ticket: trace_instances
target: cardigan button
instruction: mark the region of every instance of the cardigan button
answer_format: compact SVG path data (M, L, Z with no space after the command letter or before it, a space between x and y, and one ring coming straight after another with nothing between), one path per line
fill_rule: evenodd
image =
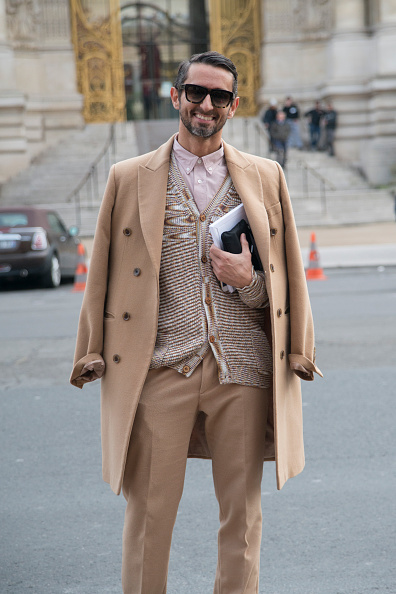
M207 260L207 256L203 255L201 258L201 262L203 263L207 263L208 259Z
M275 269L273 264L270 264L270 268L271 272L274 272Z
M282 316L282 309L278 309L277 312L277 316L280 317Z
M116 353L113 357L113 361L116 363L119 363L120 361L120 356L117 354Z
M190 367L188 365L184 365L182 370L184 374L186 374L190 371Z
M206 297L205 299L205 303L208 305L211 305L212 301L210 297Z
M283 360L285 356L285 352L282 350L280 353L280 359Z
M129 312L124 312L122 315L123 320L128 321L130 319L130 315Z
M206 220L206 216L205 214L201 214L200 217L199 216L201 222L204 222Z
M212 334L209 338L210 343L214 343L216 339L215 338Z
M126 228L123 230L123 234L126 236L130 236L132 234L132 230L130 228Z
M133 271L133 275L136 277L140 275L141 273L141 269L137 267L137 269L136 267Z

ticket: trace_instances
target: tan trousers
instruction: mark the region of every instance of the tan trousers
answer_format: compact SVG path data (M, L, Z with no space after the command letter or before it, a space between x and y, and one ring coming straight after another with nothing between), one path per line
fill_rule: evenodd
M123 493L127 502L123 538L122 584L124 594L165 594L172 533L183 488L189 440L198 413L202 411L206 414L205 431L212 458L213 479L220 510L220 527L218 537L218 561L214 590L214 594L258 594L258 586L262 518L261 509L261 483L263 467L263 458L269 390L231 384L219 385L216 361L211 351L189 379L169 368L150 370L138 406L129 448L123 485Z

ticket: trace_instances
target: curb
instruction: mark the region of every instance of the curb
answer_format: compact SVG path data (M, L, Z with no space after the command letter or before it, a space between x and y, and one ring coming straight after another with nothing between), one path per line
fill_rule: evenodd
M396 244L383 244L379 245L365 245L324 247L319 249L320 265L324 268L348 268L392 266L396 266ZM309 263L309 248L305 248L301 249L304 265L305 266Z

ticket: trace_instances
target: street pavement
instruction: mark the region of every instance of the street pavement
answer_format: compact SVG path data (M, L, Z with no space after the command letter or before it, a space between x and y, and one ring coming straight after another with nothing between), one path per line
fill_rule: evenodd
M325 270L328 280L308 282L316 326L317 361L325 377L302 383L306 458L306 470L276 492L274 464L265 464L263 483L263 533L260 594L386 594L395 592L395 453L394 430L395 425L396 267ZM73 293L70 284L56 290L16 287L0 291L0 378L0 455L2 472L0 486L0 594L120 594L121 541L124 507L123 496L117 498L101 480L99 400L99 383L91 384L80 391L68 384L82 293ZM185 488L175 528L172 546L168 594L212 594L216 561L218 512L212 484L210 461L193 460L188 463Z

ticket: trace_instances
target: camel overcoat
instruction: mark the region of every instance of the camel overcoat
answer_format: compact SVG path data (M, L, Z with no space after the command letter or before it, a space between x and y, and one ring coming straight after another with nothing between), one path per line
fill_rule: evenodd
M173 143L173 137L156 151L118 163L112 167L98 218L86 288L81 309L73 370L69 381L81 389L85 383L79 378L85 364L103 357L106 366L101 382L101 420L103 476L116 494L120 494L130 438L137 406L149 367L156 339L159 304L159 276L169 161ZM313 379L290 368L296 364L322 375L315 365L314 330L303 264L290 200L282 169L276 162L240 152L224 142L224 153L230 175L243 203L257 244L264 270L270 306L263 311L266 317L265 326L273 352L273 399L267 423L265 460L275 460L278 490L291 477L301 472L304 466L304 458L300 377ZM210 457L204 434L204 424L192 434L189 457Z

